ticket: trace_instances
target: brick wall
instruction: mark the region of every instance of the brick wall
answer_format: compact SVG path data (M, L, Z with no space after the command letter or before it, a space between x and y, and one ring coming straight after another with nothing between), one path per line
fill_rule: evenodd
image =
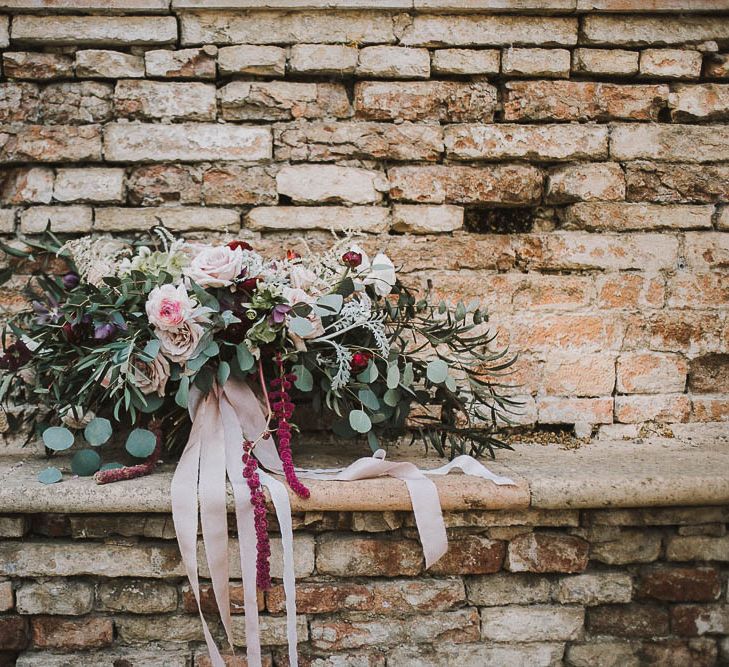
M386 248L416 286L428 283L445 296L482 297L490 306L503 341L522 353L516 375L526 406L517 421L524 424L623 424L623 433L646 421L712 421L729 419L729 125L729 15L725 1L539 0L517 3L525 13L502 13L508 3L489 0L398 0L339 3L358 9L315 9L338 3L309 1L298 11L285 11L288 2L211 2L190 0L70 0L62 2L0 1L0 43L3 79L0 83L0 234L36 234L49 222L56 231L71 234L137 232L161 220L173 230L210 237L223 232L249 238L273 253L306 237L315 248L331 228L365 231L369 246ZM2 307L9 312L23 301L12 289L2 294Z
M446 514L451 546L448 554L426 573L410 513L310 513L295 516L295 543L301 664L311 667L434 667L504 665L590 667L598 665L706 667L729 663L729 546L727 506L622 510L476 511ZM200 622L182 569L169 515L56 515L0 516L0 665L31 667L94 666L147 667L208 667ZM281 581L277 578L272 589L259 597L265 665L285 666L285 621ZM231 582L235 642L243 643L242 586ZM273 539L273 577L281 577L280 542ZM215 611L210 581L203 581L203 608ZM230 667L244 667L245 661L229 661Z

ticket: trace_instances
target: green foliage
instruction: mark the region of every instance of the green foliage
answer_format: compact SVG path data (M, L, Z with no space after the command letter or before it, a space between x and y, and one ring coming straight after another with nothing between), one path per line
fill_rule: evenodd
M152 454L155 449L157 439L154 433L145 429L137 428L132 431L127 438L125 446L128 453L137 458L146 458Z
M58 468L54 467L48 467L40 472L37 477L39 482L46 484L53 484L61 481L63 476L61 472Z

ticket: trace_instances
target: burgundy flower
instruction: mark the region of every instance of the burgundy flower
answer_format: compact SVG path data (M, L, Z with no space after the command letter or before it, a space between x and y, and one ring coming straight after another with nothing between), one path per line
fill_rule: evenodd
M351 268L355 268L361 265L362 259L362 254L354 251L348 251L342 255L341 260L345 265Z
M226 246L232 250L234 250L238 248L249 251L253 250L252 246L248 243L244 241L240 240L235 240L228 243Z
M4 370L8 370L13 372L18 370L27 363L31 359L32 355L31 351L24 342L19 340L7 347L4 354L0 358L0 369Z
M257 284L261 281L261 277L252 277L244 280L238 284L238 289L246 292L250 294L256 289Z
M354 374L359 373L366 369L369 363L372 358L372 354L368 352L357 352L353 354L352 359L350 363L350 369Z

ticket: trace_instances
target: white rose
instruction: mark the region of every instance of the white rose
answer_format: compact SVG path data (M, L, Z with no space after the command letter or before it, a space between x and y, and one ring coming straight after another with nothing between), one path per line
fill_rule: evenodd
M204 331L202 326L196 322L192 321L187 321L175 330L157 330L156 334L161 344L161 351L172 361L180 363L184 363L191 358L196 350Z
M240 248L232 249L227 246L214 246L212 247L204 247L192 260L189 267L185 270L185 274L202 287L222 287L230 285L241 272L243 265L243 252Z
M164 397L166 385L170 375L170 368L169 363L163 355L158 354L152 363L147 363L137 359L134 364L134 382L143 394L148 394L157 393L158 396Z
M174 330L193 317L197 304L195 300L188 295L184 285L175 286L169 284L156 287L149 293L145 307L149 321L155 328L165 330Z
M390 259L383 253L378 253L375 257L368 273L364 279L364 285L373 285L376 294L383 297L389 295L396 281L396 274L394 265Z

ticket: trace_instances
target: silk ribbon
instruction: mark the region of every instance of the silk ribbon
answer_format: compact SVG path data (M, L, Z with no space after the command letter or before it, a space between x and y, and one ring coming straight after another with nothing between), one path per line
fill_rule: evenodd
M256 540L251 493L242 473L243 440L256 441L267 428L267 419L258 397L245 381L230 379L223 388L216 386L205 396L195 389L190 392L191 433L172 480L171 493L173 519L184 567L199 609L204 635L213 667L226 667L200 606L197 535L199 512L205 556L223 629L233 651L233 638L229 588L229 564L226 501L226 477L232 486L244 596L246 651L249 667L262 667L256 584ZM427 568L447 552L447 536L436 485L428 477L447 474L456 467L468 475L482 478L499 485L513 485L512 479L494 474L471 456L459 456L440 468L423 471L412 463L387 461L383 450L379 450L371 457L362 458L343 468L319 469L296 469L299 478L338 481L349 481L388 476L402 480L407 486ZM287 634L290 667L298 667L297 646L293 535L289 496L285 485L273 475L283 475L283 466L272 437L260 441L253 451L259 462L259 478L270 494L280 529L283 555L283 582L286 602Z

